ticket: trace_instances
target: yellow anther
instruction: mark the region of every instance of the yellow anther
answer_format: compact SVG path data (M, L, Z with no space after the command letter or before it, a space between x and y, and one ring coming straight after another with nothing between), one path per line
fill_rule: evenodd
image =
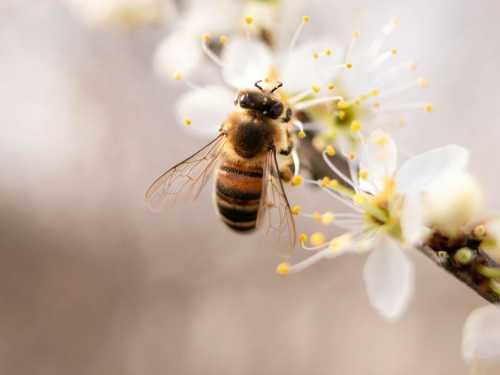
M254 23L254 18L251 16L245 16L244 19L244 23L248 25L250 25Z
M360 33L359 31L356 31L352 32L352 37L354 38L358 38L360 37Z
M364 169L361 169L359 172L359 178L362 180L367 180L369 175L368 171Z
M297 205L295 205L291 207L291 211L293 215L298 216L301 212L301 206Z
M330 178L326 176L322 178L319 183L320 185L320 187L324 188L328 187L328 186L330 182Z
M304 23L308 23L310 20L310 16L304 15L303 17L303 21Z
M346 112L341 110L342 111L339 111L337 115L340 120L343 120L345 118L346 114Z
M303 233L302 232L299 236L299 240L300 244L305 244L303 243L307 242L308 238L307 234Z
M320 86L316 85L313 85L311 88L314 93L318 94L321 90Z
M375 97L376 95L377 97L380 93L379 89L373 89L370 94Z
M351 68L352 70L353 64L351 63L347 63L346 62L345 67L350 70Z
M330 48L325 48L324 53L327 56L331 56L333 53L332 49Z
M297 135L298 135L299 138L302 139L306 137L306 133L302 130L300 130Z
M326 154L331 157L335 156L336 152L336 150L334 146L330 145L328 145L325 150Z
M429 84L427 80L423 78L419 78L418 81L418 86L422 88L424 88L428 87Z
M425 103L424 109L426 112L431 113L433 110L433 105L431 103L427 103L426 105Z
M378 109L380 108L381 104L379 101L374 101L372 104L373 108Z
M221 37L220 35L219 42L222 45L228 44L227 43L229 39L226 35L222 35Z
M183 120L183 124L186 126L190 126L192 124L192 120L190 118L186 118Z
M337 108L341 109L345 109L349 107L349 104L346 102L342 100L341 100L337 102Z
M323 245L326 241L325 235L323 233L319 232L316 232L311 235L310 241L313 246L319 246Z
M364 203L364 196L359 193L355 193L352 199L355 204L360 205Z
M485 236L487 231L485 226L481 224L482 225L478 225L473 229L473 233L476 238L481 238Z
M412 70L416 70L417 66L415 62L411 62L409 63L408 64L408 69Z
M352 132L359 132L361 129L361 123L357 120L353 120L350 127Z
M335 217L335 215L334 214L330 212L325 212L321 217L321 223L324 225L329 225L334 221Z
M315 59L315 60L319 59L320 56L318 52L314 52L313 55L313 59Z
M340 184L338 180L336 179L332 179L329 184L328 187L333 190L335 190L339 188Z
M276 273L281 276L285 276L289 274L290 269L290 265L288 263L284 262L282 263L280 263L276 268Z
M399 27L400 25L400 18L398 17L396 17L392 19L391 22L392 26L395 27Z
M212 37L213 36L209 33L204 33L201 38L204 43L207 43L211 41Z
M391 49L391 53L393 56L397 55L398 51L397 48L393 48Z
M378 137L374 140L374 142L375 144L381 147L383 147L389 143L389 139L387 135L382 135Z
M320 212L316 211L312 214L313 219L319 223L321 222L322 216Z
M335 90L336 86L335 84L331 83L329 83L328 86L327 86L329 90Z
M301 185L303 181L303 177L299 175L297 175L293 177L291 181L292 186L297 186Z
M183 76L181 72L180 71L176 71L174 74L174 79L178 81L183 79Z
M402 127L406 126L407 122L406 118L402 117L399 120L399 126Z
M348 156L348 159L352 161L356 160L357 155L353 152L349 152L347 156Z

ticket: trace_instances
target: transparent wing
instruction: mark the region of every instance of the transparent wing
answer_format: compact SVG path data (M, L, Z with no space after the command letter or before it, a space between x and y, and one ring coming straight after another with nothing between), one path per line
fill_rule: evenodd
M222 152L224 144L226 139L224 133L220 135L197 152L168 170L154 181L145 193L145 198L151 208L155 210L159 209L168 198L174 198L183 197L189 199L196 199L201 191L208 181L215 167Z
M295 223L287 196L280 175L278 162L275 149L271 149L267 155L264 169L262 193L257 222L257 228L267 228L267 233L272 235L276 241L276 245L279 251L285 250L285 255L290 255L296 244L296 234Z

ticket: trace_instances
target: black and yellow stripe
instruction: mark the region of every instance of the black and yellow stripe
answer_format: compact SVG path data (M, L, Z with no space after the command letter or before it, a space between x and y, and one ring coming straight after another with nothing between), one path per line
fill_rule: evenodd
M248 167L225 161L220 167L217 174L215 194L215 199L218 210L223 220L231 229L241 232L248 232L256 229L256 223L262 190L263 169L256 167Z

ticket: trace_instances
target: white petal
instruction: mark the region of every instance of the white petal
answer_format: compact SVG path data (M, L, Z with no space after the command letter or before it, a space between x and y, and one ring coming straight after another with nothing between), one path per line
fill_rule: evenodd
M180 72L184 75L189 75L200 62L202 58L202 53L199 41L195 36L185 32L181 31L171 34L160 43L155 52L154 61L154 67L156 72L162 77L172 80L176 72Z
M363 272L367 293L371 303L382 316L391 321L398 319L407 307L409 301L413 294L414 286L414 268L412 263L394 241L385 237L377 243L376 247L368 257Z
M228 89L222 86L208 86L204 88L191 90L181 96L177 102L177 114L179 122L183 122L185 119L189 119L193 122L188 128L195 131L193 133L203 136L215 136L220 126L228 115L234 108L233 102L235 93Z
M401 214L401 226L403 237L408 244L419 244L428 233L428 230L424 224L424 212L422 198L420 192L408 192L404 198L404 202Z
M330 48L335 55L340 54L340 48L336 48L337 45L328 40L315 40L315 41L301 44L298 48L293 49L291 53L286 53L280 59L280 66L281 74L280 78L285 84L286 91L293 93L303 91L310 88L314 85L324 85L332 81L338 71L333 57L323 56L317 59L312 58L314 53L322 53L326 48Z
M464 148L456 145L447 145L447 146L429 151L411 158L404 163L397 173L397 191L403 193L412 190L425 191L432 183L436 183L440 179L446 177L451 173L464 169L468 161L469 152Z
M394 141L388 134L378 128L372 132L363 146L360 156L360 169L368 171L368 184L376 188L377 192L383 189L386 178L392 178L397 166L397 149ZM361 186L363 189L363 184Z
M475 310L470 314L465 323L463 332L462 351L463 356L466 361L470 362L476 359L491 360L493 359L500 360L500 309L498 305L489 305Z
M253 40L248 40L244 38L236 38L231 40L223 52L222 57L225 66L222 71L224 79L228 84L236 88L241 88L252 87L256 81L265 79L272 66L272 57L271 52L265 44L259 41Z

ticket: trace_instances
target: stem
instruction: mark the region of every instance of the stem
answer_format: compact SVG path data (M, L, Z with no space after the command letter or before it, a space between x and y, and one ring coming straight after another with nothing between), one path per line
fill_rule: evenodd
M481 250L476 250L476 257L468 266L461 265L454 261L452 256L446 251L442 251L434 249L426 245L417 248L417 250L434 262L438 266L444 269L477 293L486 300L492 303L500 303L500 296L498 288L492 288L492 279L479 270L496 270L491 274L494 277L498 276L498 270L500 266L497 263Z

